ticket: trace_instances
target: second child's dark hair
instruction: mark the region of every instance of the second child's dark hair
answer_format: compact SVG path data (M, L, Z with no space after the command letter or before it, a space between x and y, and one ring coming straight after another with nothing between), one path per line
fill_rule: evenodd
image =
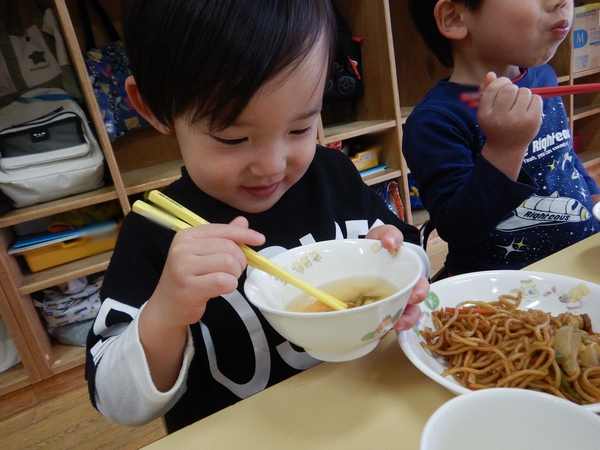
M253 96L262 85L293 64L300 63L320 38L324 39L329 60L324 61L323 71L327 71L331 65L335 43L335 17L329 0L125 0L124 5L124 39L130 62L130 66L142 99L159 122L172 129L174 119L185 116L190 124L207 118L210 128L222 129L233 124Z
M434 14L434 9L439 0L409 0L408 4L411 17L417 29L427 46L435 55L442 65L451 69L454 65L452 53L452 42L441 34L438 29ZM480 8L485 0L450 0L454 3L466 6L469 10L474 11Z

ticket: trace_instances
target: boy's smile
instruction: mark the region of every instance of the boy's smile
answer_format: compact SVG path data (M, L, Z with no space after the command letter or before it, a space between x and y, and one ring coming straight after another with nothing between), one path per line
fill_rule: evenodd
M259 213L271 208L305 173L313 159L316 148L317 128L326 78L324 45L321 41L292 72L284 71L261 87L232 126L221 130L209 130L205 121L190 127L185 118L176 119L174 129L188 173L198 187L211 196L235 208L248 213Z
M280 183L278 182L270 185L256 186L252 187L248 186L244 188L249 194L257 198L264 198L268 197L274 193L277 189Z

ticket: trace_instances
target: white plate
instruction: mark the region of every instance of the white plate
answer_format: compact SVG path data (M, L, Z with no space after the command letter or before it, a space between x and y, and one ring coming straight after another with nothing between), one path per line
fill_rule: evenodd
M431 311L444 307L452 307L465 300L496 301L499 295L506 294L519 289L522 293L521 309L533 308L552 313L554 315L569 311L575 314L588 313L595 331L600 330L600 285L571 277L539 272L511 270L479 272L461 275L445 279L432 284L429 296L421 305L422 313L420 320L412 329L399 333L398 339L401 347L413 364L427 376L456 394L462 394L474 392L463 387L450 376L442 378L441 374L448 366L442 357L435 355L421 347L420 342L424 340L418 332L426 327L433 328ZM584 405L581 407L600 413L600 402L592 405Z
M595 218L600 221L600 202L594 205L592 212Z

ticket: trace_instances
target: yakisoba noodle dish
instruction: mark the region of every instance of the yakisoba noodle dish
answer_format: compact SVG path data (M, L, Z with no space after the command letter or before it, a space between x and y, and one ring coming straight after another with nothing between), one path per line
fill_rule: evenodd
M412 329L399 333L398 340L405 354L416 367L433 380L456 394L463 394L478 390L492 388L515 387L546 392L569 399L583 408L600 413L600 285L572 277L532 271L503 270L472 273L451 277L432 284L429 295L421 305L422 314L418 322Z
M514 295L500 295L496 302L467 301L460 303L455 307L448 307L432 312L434 329L427 328L419 332L426 340L420 344L425 348L443 356L450 366L441 376L452 375L461 385L472 390L495 387L525 388L554 394L580 404L590 404L600 402L600 334L593 332L590 317L586 314L578 315L567 312L554 316L549 313L534 309L526 310L517 309L521 302L522 291Z

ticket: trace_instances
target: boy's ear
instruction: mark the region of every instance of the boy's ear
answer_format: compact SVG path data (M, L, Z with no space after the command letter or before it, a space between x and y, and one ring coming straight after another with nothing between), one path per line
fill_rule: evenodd
M125 88L131 102L139 114L145 119L157 130L161 133L167 135L172 134L172 131L167 127L158 121L152 112L147 107L140 95L137 85L133 76L129 76L125 82Z
M438 29L443 36L449 39L458 40L464 39L468 35L468 30L463 20L462 15L463 8L450 0L439 0L434 9L434 15L438 28Z

